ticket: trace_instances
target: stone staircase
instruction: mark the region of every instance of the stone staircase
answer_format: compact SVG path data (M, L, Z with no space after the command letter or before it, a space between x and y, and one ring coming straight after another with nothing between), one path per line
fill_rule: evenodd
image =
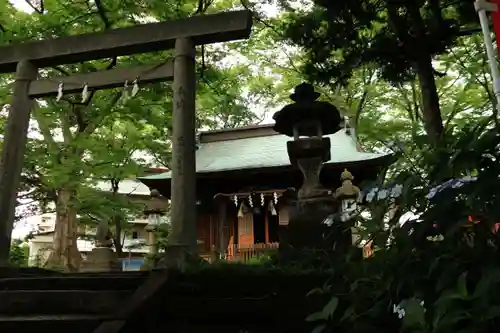
M20 276L0 278L0 332L17 333L45 330L52 332L90 333L95 331L103 322L113 320L110 316L115 316L125 304L129 303L135 291L148 278L148 273L142 272L121 272L119 273L79 274L53 274L49 275L31 274Z
M184 333L233 333L237 332L260 333L298 333L311 332L313 326L304 320L310 313L320 310L328 300L323 298L318 304L317 299L305 296L311 289L324 284L329 276L322 272L310 272L306 274L288 273L278 270L271 275L260 275L258 268L253 274L249 268L245 270L221 269L182 272L161 270L148 272L121 272L117 273L75 274L42 273L4 277L0 269L0 332L23 333L33 330L48 330L52 333L147 333L159 332Z

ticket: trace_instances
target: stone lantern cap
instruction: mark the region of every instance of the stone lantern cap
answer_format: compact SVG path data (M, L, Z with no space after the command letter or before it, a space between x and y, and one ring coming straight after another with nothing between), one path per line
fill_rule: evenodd
M165 202L161 199L161 195L158 190L154 189L152 189L150 193L150 197L151 197L147 204L145 209L144 212L146 215L157 214L163 215L166 213Z
M288 105L273 115L275 122L274 130L280 133L291 137L294 136L294 128L298 131L300 136L307 136L311 137L315 136L332 134L336 132L340 129L341 118L338 109L330 103L316 100L321 94L314 91L314 87L306 83L302 83L296 87L294 92L289 97L295 102Z

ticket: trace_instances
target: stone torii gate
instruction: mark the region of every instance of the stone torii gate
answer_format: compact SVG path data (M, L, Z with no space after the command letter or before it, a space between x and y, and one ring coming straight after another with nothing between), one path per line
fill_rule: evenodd
M172 180L171 212L173 245L193 251L196 247L195 138L195 99L196 95L195 58L195 46L200 45L249 38L252 24L251 12L243 10L194 17L173 21L146 24L96 33L77 35L0 47L0 73L16 73L11 107L5 130L0 169L0 266L8 262L15 210L30 117L35 98L58 95L61 82L65 94L79 92L86 86L89 91L118 87L137 79L141 83L173 80L173 87ZM165 50L175 48L175 60L164 64L129 68L120 68L45 80L37 80L39 68L121 56Z

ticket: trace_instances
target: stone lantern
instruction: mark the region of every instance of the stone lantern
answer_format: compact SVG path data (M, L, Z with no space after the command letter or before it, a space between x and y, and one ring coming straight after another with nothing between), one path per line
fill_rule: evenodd
M295 102L286 106L281 110L275 113L273 117L276 123L273 130L291 137L295 140L287 142L287 149L291 164L298 167L301 171L304 177L304 181L302 187L298 193L298 200L304 200L326 195L326 190L322 187L319 181L319 176L323 163L331 159L330 150L331 146L330 139L322 136L337 132L340 128L341 117L337 108L328 102L317 101L320 94L314 91L313 85L302 83L296 87L294 93L289 96Z
M340 203L340 207L341 221L344 222L350 219L357 208L357 204L360 194L360 189L352 183L354 178L352 174L346 169L342 173L340 178L341 182L341 187L337 188L335 193L335 197Z
M274 130L293 138L293 140L287 142L287 149L291 164L301 170L304 179L303 184L298 192L295 207L290 207L290 217L285 239L287 241L280 241L280 251L304 248L316 248L329 249L333 248L334 239L326 240L324 236L330 232L323 223L326 217L337 211L337 202L330 192L321 185L319 176L324 163L332 158L330 153L331 147L330 139L322 136L332 134L340 130L341 117L337 107L327 102L317 101L320 94L314 91L313 85L302 83L296 87L294 92L290 97L294 103L288 105L273 115L275 122Z
M158 190L154 189L150 191L150 199L148 203L144 212L148 219L148 223L145 228L149 235L148 239L148 243L150 247L150 251L153 253L158 253L158 249L157 242L155 238L155 232L161 223L162 221L162 217L166 214L165 203L161 198L161 195Z

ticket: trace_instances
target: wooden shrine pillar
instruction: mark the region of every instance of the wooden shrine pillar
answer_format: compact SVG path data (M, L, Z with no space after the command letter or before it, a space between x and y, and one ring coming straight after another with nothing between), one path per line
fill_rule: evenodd
M217 201L218 213L218 222L217 226L218 234L218 252L223 255L227 253L227 249L229 240L229 228L227 220L227 207L228 201L226 197L220 196Z
M266 244L270 243L269 232L269 218L267 209L263 208L263 212L265 220L265 244Z
M0 163L0 266L7 266L9 259L9 252L13 227L18 188L20 184L22 166L25 152L31 111L35 102L29 95L29 91L30 83L37 78L38 70L29 60L22 60L17 63L16 78L14 85L12 102L4 134L2 151Z
M192 254L196 253L196 228L196 189L195 185L196 179L195 153L196 149L195 134L195 106L196 88L195 65L195 48L191 38L178 38L175 43L174 77L173 84L172 153L171 208L171 217L172 229L170 241L171 251L167 251L167 257L172 254L174 261L183 260L178 255L184 256L180 252L187 251ZM176 251L174 247L180 248Z

